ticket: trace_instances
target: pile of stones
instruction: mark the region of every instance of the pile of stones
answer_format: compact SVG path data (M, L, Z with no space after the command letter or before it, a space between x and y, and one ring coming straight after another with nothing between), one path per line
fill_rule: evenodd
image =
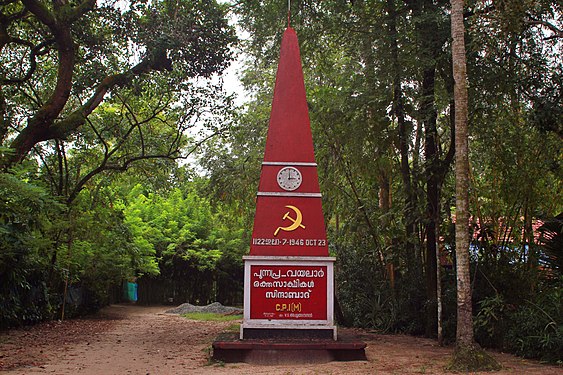
M185 303L173 309L166 311L167 313L178 314L184 314L196 312L212 313L221 314L230 314L235 315L242 314L243 310L235 307L225 306L218 302L214 302L206 306L199 306L193 305L189 303Z

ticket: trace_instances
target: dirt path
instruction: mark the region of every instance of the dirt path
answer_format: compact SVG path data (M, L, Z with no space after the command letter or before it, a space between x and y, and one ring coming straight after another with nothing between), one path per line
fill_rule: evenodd
M366 353L369 361L351 362L333 362L325 364L290 366L261 366L245 364L209 364L209 348L217 334L229 326L231 322L204 322L188 320L178 316L164 313L166 307L144 307L117 305L105 309L96 318L64 321L64 323L52 322L25 329L0 333L0 370L10 374L81 374L85 375L140 374L345 374L441 374L453 349L437 347L433 340L400 335L380 335L359 331L354 332L369 344ZM506 369L495 374L563 374L563 368L543 365L505 354L494 353Z

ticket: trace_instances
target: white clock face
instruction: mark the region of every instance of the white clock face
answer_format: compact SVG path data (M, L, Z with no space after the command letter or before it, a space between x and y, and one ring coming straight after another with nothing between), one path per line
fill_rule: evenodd
M302 182L302 177L301 172L297 169L293 167L284 167L278 172L277 177L277 181L279 186L283 189L287 191L292 191L298 189Z

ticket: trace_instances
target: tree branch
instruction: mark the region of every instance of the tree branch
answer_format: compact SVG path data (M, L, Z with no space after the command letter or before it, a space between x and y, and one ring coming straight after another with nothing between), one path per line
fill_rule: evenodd
M105 96L113 87L125 85L130 82L132 78L149 72L152 70L161 70L160 66L161 62L156 62L148 56L135 66L125 72L112 75L104 78L88 101L83 105L72 113L65 119L57 122L51 126L50 131L53 138L64 138L74 131L79 127L84 124L86 117L90 115L103 101Z
M100 105L108 91L113 87L127 84L132 78L149 72L153 70L159 71L171 69L171 60L167 58L164 51L157 51L144 59L138 64L125 72L106 77L98 86L92 96L86 103L62 120L53 123L65 105L70 95L73 68L75 60L73 45L69 29L64 38L63 43L56 37L56 41L59 48L59 73L56 87L51 98L34 116L28 120L28 124L12 142L11 147L15 149L15 155L7 160L5 166L21 161L36 143L50 139L64 138L83 125L87 117Z
M165 107L158 107L146 118L139 121L134 113L133 109L128 105L124 99L120 98L128 113L132 114L132 118L127 118L132 122L126 132L117 143L110 149L100 133L91 122L89 122L94 132L104 147L104 154L103 159L97 167L88 173L77 182L72 191L68 196L67 203L72 203L88 181L98 174L104 171L109 170L125 171L131 163L140 160L156 158L164 158L174 160L180 157L174 155L179 153L178 147L169 147L167 154L160 154L146 155L144 141L143 139L141 149L139 156L131 157L124 161L122 165L114 164L109 164L110 159L118 152L129 138L135 129L139 129L142 138L141 125L145 124L152 120L156 119L158 115L163 111ZM174 139L173 145L176 143Z
M5 6L11 4L12 4L18 1L19 0L1 0L0 3L1 6Z
M530 25L539 25L547 28L552 32L554 34L547 39L562 38L563 38L563 30L560 29L551 23L546 21L533 18L530 14L526 15L525 23L529 24Z
M14 79L1 79L0 84L17 84L22 83L29 80L32 76L35 71L37 66L36 57L46 53L48 51L44 49L50 44L54 44L54 40L47 40L35 46L29 41L23 39L15 38L10 38L8 43L13 43L25 46L30 48L30 53L29 60L30 66L29 68L23 77Z
M93 131L96 135L99 140L103 146L104 148L104 155L107 155L109 151L109 148L106 141L103 138L101 134L92 123L91 121L87 119L87 121Z
M38 20L45 24L55 35L60 29L53 14L51 12L44 4L36 0L21 0L23 5L32 13L38 18Z
M49 127L62 111L67 102L71 92L73 74L75 62L75 47L70 27L71 25L63 22L58 23L53 15L46 6L36 0L21 0L25 7L50 29L53 34L58 53L58 64L56 84L49 98L43 106L37 111L35 115L29 118L26 126L13 141L10 146L15 150L14 154L6 160L2 160L3 167L6 167L16 162L21 161L33 146L39 142L57 137L52 137Z
M93 9L96 4L96 0L83 0L79 5L75 7L72 13L68 16L67 21L67 22L72 23L79 19L82 16Z
M354 198L357 203L357 209L362 213L369 230L369 233L373 240L375 249L377 263L381 267L381 271L385 273L386 265L385 258L380 245L375 228L371 220L364 204L357 189L353 175L349 163L337 145L331 143L331 147L337 158L342 164L344 168L344 175L352 191ZM325 133L328 137L328 133L325 129Z
M162 159L175 160L180 158L172 155L160 154L156 154L154 155L141 155L127 159L121 165L115 164L104 164L104 162L99 166L91 171L80 180L77 184L73 190L69 195L67 199L67 204L71 204L76 198L87 182L96 175L102 172L111 170L116 171L126 171L132 163L142 160L157 159ZM107 159L104 161L107 162Z

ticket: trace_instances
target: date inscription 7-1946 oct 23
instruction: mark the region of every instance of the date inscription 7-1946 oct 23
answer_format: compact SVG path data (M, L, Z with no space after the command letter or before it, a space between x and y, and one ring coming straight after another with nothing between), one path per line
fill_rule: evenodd
M315 246L324 247L328 244L325 239L291 239L269 238L252 238L252 244L258 246L308 246L313 247Z

